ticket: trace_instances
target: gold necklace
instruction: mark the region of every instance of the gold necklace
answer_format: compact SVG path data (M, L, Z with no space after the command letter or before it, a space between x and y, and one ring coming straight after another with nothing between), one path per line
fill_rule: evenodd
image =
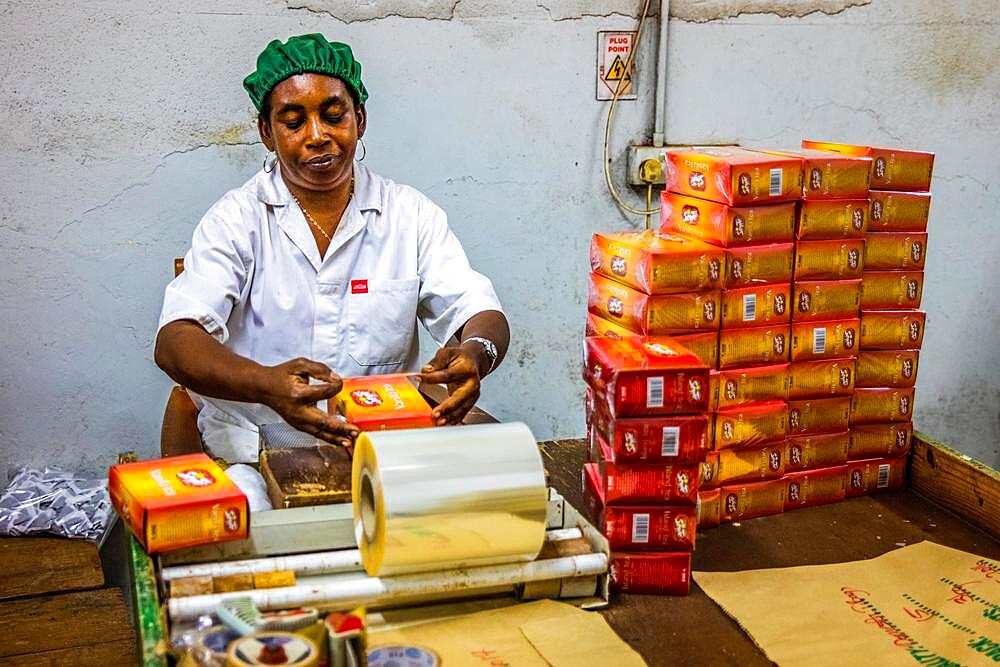
M294 194L290 192L293 199L299 207L307 221L328 241L332 241L330 235L319 225L305 208ZM352 199L354 192L354 178L352 174L350 186L350 192L345 209Z

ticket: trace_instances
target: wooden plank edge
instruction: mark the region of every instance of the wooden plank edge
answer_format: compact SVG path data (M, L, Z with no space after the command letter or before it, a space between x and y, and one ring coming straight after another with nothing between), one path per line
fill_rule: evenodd
M941 443L918 431L913 431L910 461L910 486L917 493L987 533L995 539L1000 539L1000 472L960 452Z

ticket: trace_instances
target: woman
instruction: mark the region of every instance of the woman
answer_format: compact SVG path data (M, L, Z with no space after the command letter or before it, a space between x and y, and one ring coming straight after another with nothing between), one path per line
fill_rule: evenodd
M196 228L183 272L166 288L154 360L169 376L196 394L199 429L208 452L227 461L256 461L260 426L283 421L297 429L331 443L350 445L359 429L329 414L315 405L338 394L342 377L412 371L418 367L416 323L418 319L442 347L419 372L423 382L448 384L450 397L433 411L439 425L459 423L479 396L480 380L502 360L509 342L509 327L490 281L471 267L442 210L417 191L374 174L353 158L366 129L366 91L350 47L315 34L271 42L257 59L257 69L243 83L259 113L258 128L263 144L277 156L243 186L230 192L212 206Z

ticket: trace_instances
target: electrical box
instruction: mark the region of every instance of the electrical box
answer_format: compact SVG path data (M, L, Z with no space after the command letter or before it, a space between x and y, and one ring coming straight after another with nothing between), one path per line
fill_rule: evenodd
M649 184L663 186L665 182L664 177L664 154L668 147L640 146L629 146L627 157L627 184L635 186L645 186ZM659 164L648 164L644 170L643 165L649 159ZM644 180L644 175L652 180Z

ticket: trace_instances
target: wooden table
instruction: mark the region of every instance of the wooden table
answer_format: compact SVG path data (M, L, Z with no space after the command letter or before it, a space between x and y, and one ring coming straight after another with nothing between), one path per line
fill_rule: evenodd
M928 540L995 559L1000 558L1000 541L910 490L853 499L832 505L796 510L780 515L725 525L699 533L693 561L695 571L730 571L834 563L871 558L904 545ZM694 583L688 597L619 595L602 614L617 633L652 665L767 665L771 663L738 626ZM584 440L563 440L539 443L551 483L574 507L584 508L580 472L585 456ZM978 507L985 505L996 514L996 489L979 480L980 501L965 501ZM921 472L915 465L912 476L914 482L921 481ZM958 467L950 469L947 474L962 478ZM927 442L916 445L915 451L927 451ZM944 457L939 453L937 467L944 466ZM965 498L968 494L953 489L951 493ZM946 474L935 469L935 476Z

